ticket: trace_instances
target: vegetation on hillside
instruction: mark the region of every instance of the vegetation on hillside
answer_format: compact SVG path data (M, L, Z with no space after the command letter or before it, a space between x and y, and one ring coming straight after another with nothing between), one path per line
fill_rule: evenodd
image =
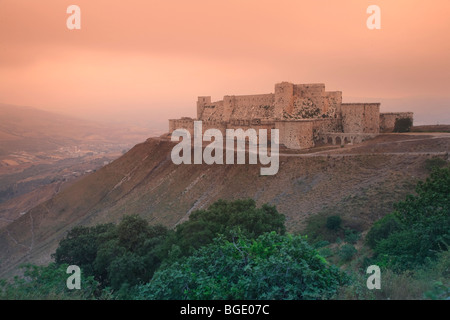
M271 206L256 207L255 200L218 201L207 209L193 212L187 221L180 224L173 230L157 225L149 225L147 221L137 215L125 216L117 225L107 224L90 227L79 226L70 231L60 243L53 257L55 262L47 266L24 266L24 277L17 277L12 281L0 280L0 298L5 299L395 299L447 299L450 295L450 258L448 247L450 240L450 168L439 163L433 166L429 178L417 184L416 193L397 203L394 211L375 223L364 238L358 230L352 229L339 214L310 218L303 237L286 233L284 216ZM68 290L64 284L68 276L65 271L68 265L78 265L82 271L83 290ZM382 290L367 290L365 269L372 264L379 265L382 273Z
M448 249L450 242L450 168L435 168L425 182L419 182L416 188L417 195L409 195L405 200L396 204L394 212L386 216L375 224L367 235L367 243L375 251L375 258L378 264L389 267L395 270L404 270L413 269L435 259L438 253Z

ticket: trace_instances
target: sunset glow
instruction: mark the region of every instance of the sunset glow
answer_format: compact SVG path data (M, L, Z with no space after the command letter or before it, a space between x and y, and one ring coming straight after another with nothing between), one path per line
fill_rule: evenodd
M450 43L447 38L450 33L450 1L436 0L431 3L418 0L341 0L300 1L296 0L159 1L49 0L32 1L22 0L2 0L0 4L0 102L18 105L25 105L91 119L142 124L163 129L167 127L167 119L182 116L195 116L195 102L198 95L211 95L215 101L227 94L271 93L274 83L284 81L296 83L325 83L328 90L342 90L344 101L372 100L381 102L382 111L414 111L416 123L450 123ZM67 30L66 25L66 7L76 3L81 9L81 30ZM366 27L367 7L375 3L381 8L382 30L370 30Z

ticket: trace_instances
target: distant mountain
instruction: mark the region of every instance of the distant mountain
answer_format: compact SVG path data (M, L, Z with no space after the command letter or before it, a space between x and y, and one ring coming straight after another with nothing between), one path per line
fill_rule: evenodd
M82 143L130 143L134 144L144 140L151 136L159 136L161 132L147 128L116 125L78 119L76 118L28 107L14 106L0 103L0 155L4 155L16 151L29 151L33 152L50 150L75 145Z
M152 224L161 223L172 228L187 219L193 210L203 208L220 198L229 200L248 197L256 200L258 204L267 203L277 206L278 211L286 215L287 228L294 232L301 230L307 217L320 213L341 215L357 229L364 232L373 222L392 210L393 203L404 198L406 194L413 192L416 182L428 175L424 163L431 153L449 150L450 140L448 135L434 140L430 134L419 137L408 135L385 135L359 145L335 149L329 152L312 155L281 155L279 173L273 176L260 176L260 165L176 165L171 162L170 153L175 143L157 138L152 138L137 145L128 152L110 164L72 184L47 201L28 211L15 221L0 229L0 275L12 274L17 271L18 264L26 262L47 263L59 242L72 227L79 225L88 225L119 221L124 214L139 214Z

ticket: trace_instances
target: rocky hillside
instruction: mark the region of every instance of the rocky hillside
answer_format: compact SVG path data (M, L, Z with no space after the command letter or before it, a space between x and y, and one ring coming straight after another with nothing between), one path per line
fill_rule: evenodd
M169 154L175 143L155 137L137 145L120 158L69 186L49 200L30 210L15 221L0 229L0 277L16 273L18 264L26 262L47 263L61 238L73 227L80 224L87 225L119 221L124 214L139 214L154 224L160 223L172 227L187 218L193 210L206 207L217 199L254 198L258 204L270 203L287 216L287 228L294 233L303 229L306 217L319 213L340 214L362 232L375 220L392 210L393 203L404 198L406 194L412 192L417 181L424 178L428 173L424 166L425 160L433 156L449 157L445 154L450 148L450 135L434 136L430 134L384 135L356 146L347 146L310 154L285 154L280 157L280 168L278 174L271 176L260 176L260 165L173 165Z

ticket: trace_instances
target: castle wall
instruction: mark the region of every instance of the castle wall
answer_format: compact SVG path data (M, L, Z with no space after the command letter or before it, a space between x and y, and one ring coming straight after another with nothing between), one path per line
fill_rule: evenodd
M396 118L413 117L411 112L387 113L380 114L380 103L342 103L342 91L325 91L325 84L294 84L286 82L275 84L275 92L268 94L232 96L225 95L223 100L212 102L210 96L202 96L197 99L197 120L203 121L203 133L210 128L219 129L224 136L227 129L255 129L258 133L259 129L266 129L270 138L271 128L280 130L280 143L289 148L298 149L313 147L317 141L327 142L331 140L335 143L341 142L356 143L372 137L382 131L394 128ZM178 128L184 128L193 133L193 118L169 119L169 133Z
M220 121L222 118L224 106L223 101L219 101L209 104L205 105L203 109L203 112L200 119L206 121Z
M325 92L325 84L298 84L294 85L295 105L300 106L305 105L306 102L310 102L316 107L321 110L321 113L323 113L324 107L323 103Z
M342 125L342 120L339 118L325 118L321 119L314 119L313 122L313 126L314 130L320 132L318 133L333 132L343 132Z
M380 131L383 132L393 132L394 127L397 119L410 118L413 120L413 113L411 112L397 112L395 113L380 113Z
M211 129L216 129L220 130L223 136L225 136L227 126L226 122L216 121L203 121L202 124L202 135L206 130Z
M314 120L301 120L299 121L275 121L275 129L278 129L279 131L280 144L282 144L288 148L292 149L296 149L311 148L314 146Z
M284 112L292 113L293 108L294 92L294 84L286 82L283 82L275 85L274 109L273 118L278 119L282 119Z
M339 117L340 113L340 106L342 102L342 92L325 92L325 84L303 84L295 85L291 83L284 82L275 85L275 94L269 94L248 95L234 96L224 96L223 100L211 102L211 97L199 97L197 104L197 118L201 120L212 121L216 120L227 121L241 119L253 119L255 118L273 120L291 120L312 119L324 116L329 117Z
M267 130L267 139L271 139L271 131L275 126L274 122L266 121L259 121L245 120L239 121L238 119L227 124L227 129L241 129L243 130L252 129L256 130L257 135L259 138L259 129L263 129Z
M231 113L229 120L249 119L253 119L257 118L262 119L272 119L273 117L274 94L261 94L258 95L233 96L234 100L234 107Z
M347 103L341 105L342 124L344 133L379 133L379 113L380 103Z
M211 103L211 97L209 96L199 96L197 102L197 119L201 119L203 115L205 105L210 105Z
M324 94L323 107L323 113L326 114L331 117L340 117L341 113L342 96L342 92L340 91L335 91L331 92L325 92Z
M200 107L201 112L198 112L198 119L206 121L227 121L245 119L252 119L256 118L265 119L272 119L273 117L274 94L261 94L259 95L227 96L222 100L205 104Z
M170 119L169 122L169 134L171 134L174 130L179 129L185 129L189 131L191 135L193 135L194 129L194 120L192 119L187 118L185 119Z

